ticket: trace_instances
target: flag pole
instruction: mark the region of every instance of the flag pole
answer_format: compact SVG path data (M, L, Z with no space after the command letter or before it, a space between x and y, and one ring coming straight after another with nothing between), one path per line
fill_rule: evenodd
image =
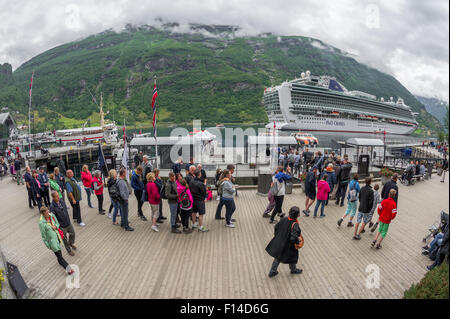
M29 156L31 156L32 149L31 132L31 111L32 93L32 88L34 75L34 71L33 70L30 84L29 97L29 128L28 126L29 132L28 138L29 140Z
M158 168L158 149L157 132L157 128L156 115L155 117L154 125L154 129L155 147L155 167ZM154 83L156 89L156 75L154 75ZM155 116L156 114L156 100L154 105L155 109Z

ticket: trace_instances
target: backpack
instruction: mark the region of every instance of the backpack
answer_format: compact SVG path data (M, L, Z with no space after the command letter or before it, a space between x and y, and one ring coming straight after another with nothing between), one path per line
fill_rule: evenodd
M180 204L180 208L183 210L189 210L192 204L188 194L186 190L184 190L180 195L180 201L179 199Z
M357 201L358 197L357 196L357 192L356 188L351 188L349 191L349 200L350 202L354 202Z
M114 201L122 201L122 196L121 198L120 193L116 180L116 182L112 184L109 188L109 193L111 197Z
M167 199L167 197L165 191L165 184L163 183L161 187L160 194L161 199Z

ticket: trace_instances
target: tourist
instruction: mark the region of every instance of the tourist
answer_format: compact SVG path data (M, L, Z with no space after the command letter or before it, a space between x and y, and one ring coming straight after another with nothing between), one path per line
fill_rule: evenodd
M155 175L154 173L150 173L146 175L147 182L146 189L148 197L148 199L151 209L152 225L151 229L156 232L159 232L159 227L158 229L159 223L157 223L157 222L159 218L159 210L161 198L160 197L160 192L158 187L155 183Z
M325 217L324 210L325 205L328 199L329 194L330 190L330 187L327 181L328 177L327 173L323 174L321 179L317 183L317 202L314 211L314 218L316 218L319 207L320 205L321 207L321 212L320 217Z
M317 151L316 154L314 161L313 167L317 167L320 175L322 172L323 167L324 163L325 157L320 151Z
M136 168L140 165L143 160L142 153L142 151L141 151L137 153L136 153L133 160L134 160L134 163Z
M361 238L360 234L364 229L366 224L370 222L371 218L370 214L374 205L374 191L371 186L371 182L372 180L370 176L365 179L365 186L362 187L359 194L359 206L356 225L355 223L354 235L353 239L360 240ZM361 229L359 227L361 223Z
M35 169L34 171L33 169L32 176L32 177L30 181L30 187L32 195L33 201L34 202L35 202L39 210L42 206L42 186L38 178L38 174Z
M62 255L60 242L62 242L62 230L59 229L59 224L55 215L50 212L47 207L44 206L40 208L40 218L39 227L41 234L42 239L47 248L53 251L57 258L59 264L66 270L69 275L71 275L75 272L69 266L69 265L63 257Z
M424 163L424 161L421 161L420 166L419 175L423 178L425 178L426 174L426 169Z
M301 157L298 151L296 151L294 157L294 168L293 172L295 176L299 176L300 172L300 165Z
M198 164L197 167L198 171L199 169L201 173L200 175L200 179L205 185L207 184L207 180L206 171L203 169L201 164Z
M49 176L49 183L51 191L56 191L59 196L60 199L62 199L62 191L60 187L55 178L55 176L52 172Z
M222 174L222 170L221 168L217 168L215 175L215 184L217 192L217 196L216 200L218 201L220 200L220 196L219 189L220 181Z
M222 209L225 203L221 200L223 191L223 185L224 181L223 179L224 177L223 172L229 170L220 170L220 175L216 181L216 185L217 189L218 197L217 197L219 201L218 205L216 209L215 219L217 220L221 220L226 219L221 215ZM219 168L216 172L216 177L217 179L217 174L219 170Z
M136 169L132 172L131 185L134 191L138 206L138 217L142 219L141 220L145 221L147 220L143 213L142 207L143 207L144 202L142 196L143 198L143 193L145 189L144 183L143 170L142 166L138 165Z
M175 175L181 173L181 169L182 169L183 162L181 157L180 156L174 164L173 163L172 170Z
M160 197L162 200L164 195L165 197L164 190L164 184L162 180L159 175L160 174L160 170L157 168L156 167L153 171L153 172L155 176L155 180L154 182L158 188L158 190L160 194ZM167 218L163 216L163 202L164 201L160 200L159 205L159 216L157 222L159 223L163 223ZM162 193L162 197L161 195Z
M313 155L315 155L311 152L310 152L308 147L306 147L303 152L302 154L303 158L304 166L305 164L305 171L309 172L310 166L313 160Z
M55 167L54 170L53 175L54 173L55 180L58 184L60 187L62 195L63 200L65 200L65 178L61 172L59 167Z
M305 180L305 195L306 193L305 210L303 210L303 212L306 216L310 216L310 212L309 208L311 207L315 200L316 196L316 189L317 177L318 169L315 165L308 173Z
M225 226L231 228L235 228L235 223L234 225L231 218L236 208L235 202L234 200L235 188L233 184L230 179L231 178L231 174L228 170L224 170L223 174L222 195L221 200L224 204L226 208L226 213L225 218L226 222Z
M119 189L120 199L119 204L121 208L120 216L121 218L121 227L126 231L134 231L133 227L129 226L128 217L128 212L129 214L128 207L129 209L128 202L129 196L131 193L131 187L126 179L127 170L124 168L119 169L119 178L117 183L118 191Z
M193 224L192 228L198 228L198 232L207 232L210 230L204 226L203 223L204 216L206 213L205 200L207 196L206 188L205 184L201 180L201 171L197 169L193 172L195 177L189 184L189 188L191 192L193 199L192 220ZM197 219L197 212L198 214L198 222Z
M56 162L57 167L56 165L56 167L60 170L59 171L63 176L66 175L66 169L65 164L63 158L63 157L61 154L59 158Z
M342 226L341 225L346 216L350 215L350 219L347 225L347 227L353 227L354 225L352 221L356 213L358 200L360 189L360 185L358 181L359 175L355 174L352 180L349 184L349 190L347 198L348 204L347 202L347 207L344 215L337 222L338 226Z
M381 196L379 192L378 193L379 188L379 184L375 184L374 187L374 199L373 206L370 213L369 228L371 228L371 232L373 232L375 231L377 227L379 222L377 221L375 226L372 231L372 228L374 225L373 221L372 223L373 215L378 206L381 202ZM361 232L364 232L364 228L363 231Z
M285 185L286 181L293 179L291 176L283 172L283 167L279 166L277 170L278 172L272 178L272 182L270 190L274 196L275 206L271 214L270 218L269 223L274 223L275 217L277 214L281 218L285 216L282 212L282 207L284 199L285 193ZM290 172L290 168L288 168L287 172Z
M231 175L231 179L230 177L231 182L235 185L235 197L238 197L238 193L237 189L236 180L234 176L233 177L235 170L235 165L231 164L228 164L226 168L230 173Z
M145 155L143 157L143 165L142 163L143 169L143 182L145 187L147 183L146 175L147 177L148 173L153 172L153 167L149 160L149 156Z
M191 165L187 171L185 179L189 186L189 188L191 183L195 178L195 174L194 174L196 169L194 165Z
M113 225L119 225L119 224L116 220L116 219L118 215L120 209L121 211L120 200L121 202L120 192L117 185L118 180L117 179L117 174L116 170L112 169L109 172L109 178L107 184L108 191L110 198L111 204L109 209L108 218L112 218L112 221ZM111 216L111 212L113 208L114 209L113 213Z
M92 175L89 170L87 165L83 165L82 168L81 177L84 188L87 195L87 199L88 205L90 208L94 208L93 207L91 203L92 183Z
M186 163L185 168L185 173L186 177L187 177L191 170L191 166L194 166L195 169L194 159L192 158L191 157L189 163Z
M49 207L50 203L50 194L49 192L50 186L48 177L45 171L44 172L44 167L40 167L39 170L39 172L38 179L41 185L41 195L44 202L45 207Z
M177 220L178 204L178 194L177 190L176 177L174 173L173 172L169 172L169 178L166 183L165 188L165 195L168 200L168 203L171 215L170 216L171 228L171 232L174 233L181 233L177 226L178 226L176 220Z
M93 189L96 196L98 200L98 210L99 214L103 215L105 214L105 210L103 208L103 204L104 198L103 194L104 184L102 179L101 172L97 169L94 173L94 177L92 181Z
M275 200L270 187L269 191L268 192L268 200L269 202L267 206L265 212L264 210L263 217L266 218L270 218L271 216L271 211L274 209L275 205ZM280 167L278 167L274 175L275 176L279 171ZM272 182L273 184L273 181ZM271 185L272 187L272 184Z
M440 182L444 183L445 181L445 179L446 173L449 167L449 164L446 156L445 156L443 161L442 168L443 172L442 173L442 177Z
M388 231L389 226L392 220L396 217L397 211L397 207L396 203L394 199L397 193L395 189L390 189L388 198L383 200L379 206L378 205L379 223L378 231L375 238L375 239L372 243L372 247L378 249L382 248L381 243L384 238L385 238Z
M14 162L14 168L16 172L16 177L17 185L21 185L20 184L24 185L24 182L21 170L21 164L22 166L21 160L21 156L22 155L18 154Z
M342 163L338 174L337 177L338 188L336 196L336 205L340 205L340 207L343 207L348 185L350 181L350 175L352 167L352 165L348 160L348 159L347 155L344 155L344 158Z
M397 187L398 174L396 173L394 173L390 181L387 182L383 187L381 193L382 200L388 199L389 198L390 190L393 189L397 192L395 192L394 200L397 205L398 205L398 185Z
M191 218L192 214L193 200L192 195L189 189L189 186L185 179L179 179L178 177L177 181L178 203L179 203L180 211L181 222L183 226L183 233L187 234L192 233L192 229L189 228L189 221ZM179 177L182 175L180 174L177 176Z
M71 223L66 204L64 203L57 191L52 191L51 195L52 199L52 202L49 208L50 211L54 214L57 219L64 236L63 237L63 242L66 249L69 255L74 256L73 250L75 250L78 248L74 245L75 241L75 231L73 226Z
M24 176L25 183L28 195L28 200L29 208L33 208L38 205L37 204L37 203L34 196L33 197L33 192L31 186L32 180L33 178L31 174L31 170L29 166L27 166L26 169Z
M67 170L66 173L65 184L65 188L67 193L68 199L72 207L73 211L73 219L76 220L79 226L84 227L85 223L82 220L80 208L80 202L82 198L81 195L81 189L77 181L74 177L74 174L72 170Z
M440 247L436 255L436 258L433 264L427 267L428 270L431 270L441 265L443 261L447 258L448 261L449 241L449 227L447 226L444 232L444 235L442 239Z
M325 174L328 176L326 180L330 188L325 205L328 205L329 197L330 194L332 193L337 182L335 172L333 168L333 164L331 163L329 163L326 167L325 171L321 174L320 178L322 178Z
M269 243L266 248L267 253L274 258L269 274L269 277L275 277L278 273L277 269L280 263L289 264L291 274L298 274L302 273L302 269L297 268L298 256L298 250L296 246L300 244L301 230L297 219L299 216L299 208L295 206L289 210L289 217L281 219L275 226L275 231L274 238Z

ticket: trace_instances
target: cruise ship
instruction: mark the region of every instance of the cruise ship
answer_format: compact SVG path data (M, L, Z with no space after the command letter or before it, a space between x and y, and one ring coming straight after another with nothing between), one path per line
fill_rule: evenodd
M309 70L301 73L301 77L293 80L284 82L280 85L265 89L263 103L269 119L269 124L265 127L270 129L274 127L281 130L292 130L330 132L382 134L409 135L417 128L418 124L410 107L404 103L403 99L399 97L396 102L392 96L386 102L383 97L378 100L376 96L360 91L349 91L333 77L327 76L312 76Z

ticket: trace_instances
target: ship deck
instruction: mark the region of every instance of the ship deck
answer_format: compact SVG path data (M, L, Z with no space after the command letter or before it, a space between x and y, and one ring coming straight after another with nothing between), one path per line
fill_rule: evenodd
M374 234L364 233L360 241L352 240L353 230L346 227L337 228L336 221L345 211L331 202L323 219L301 216L299 220L306 243L300 251L299 265L304 271L302 275L290 276L287 265L280 265L278 277L268 278L267 274L273 259L264 251L273 234L273 227L261 215L267 203L267 198L257 196L255 190L241 190L236 200L236 229L225 228L222 221L213 220L217 201L207 202L206 224L210 229L209 233L171 234L166 220L159 233L151 232L150 223L139 220L136 213L136 202L133 196L130 201L130 222L135 232L126 232L111 224L111 220L88 208L83 190L82 215L87 226L83 228L76 226L76 255L72 258L63 250L63 255L69 263L78 265L80 275L80 289L66 289L66 275L57 262L54 254L43 245L38 226L39 217L37 209L28 209L26 201L26 192L23 186L17 186L9 179L0 180L1 221L0 226L0 246L7 260L18 266L26 282L32 289L32 298L281 298L401 298L405 290L422 278L430 261L427 257L421 255L422 237L426 234L428 226L438 220L440 211L449 209L449 183L441 184L436 174L431 179L409 187L400 185L398 217L393 221L382 249L378 251L369 248ZM365 268L373 264L379 266L381 278L379 289L367 289L365 284L368 273ZM294 189L293 194L285 197L284 210L294 205L303 206L305 197L300 189ZM149 217L149 206L145 203L144 212ZM163 215L168 216L168 208L165 202ZM105 207L109 207L109 199L105 199Z

